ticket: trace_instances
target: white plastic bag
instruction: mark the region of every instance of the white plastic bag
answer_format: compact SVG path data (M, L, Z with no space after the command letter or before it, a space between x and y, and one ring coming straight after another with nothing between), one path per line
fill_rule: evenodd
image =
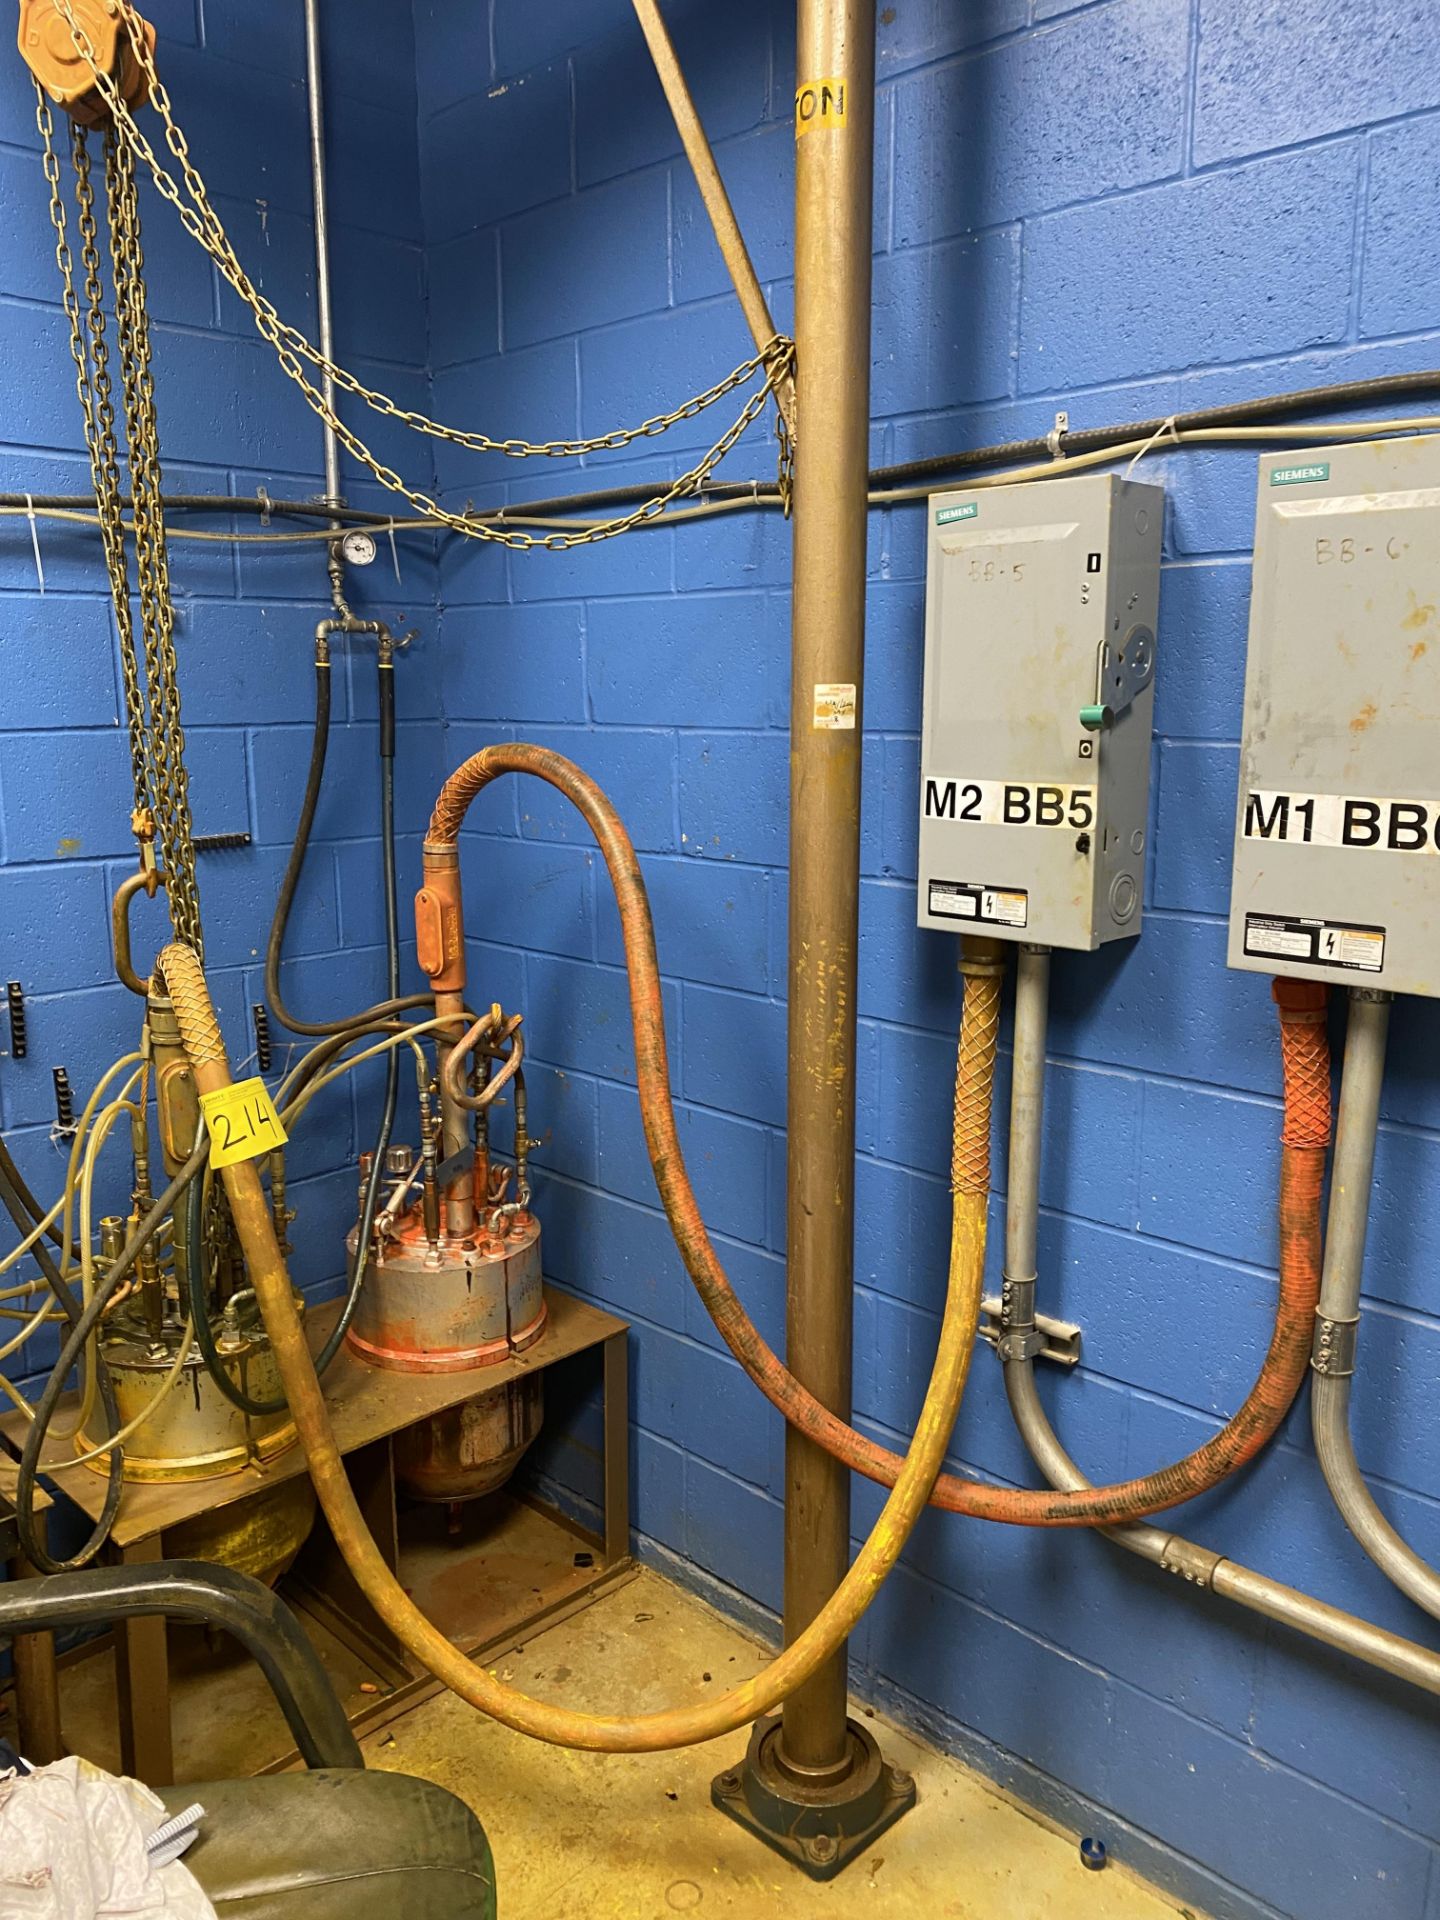
M146 1840L167 1818L161 1801L146 1787L132 1779L113 1776L83 1760L71 1756L26 1775L0 1774L0 1920L173 1920L216 1920L213 1905L180 1861L156 1870L147 1854Z

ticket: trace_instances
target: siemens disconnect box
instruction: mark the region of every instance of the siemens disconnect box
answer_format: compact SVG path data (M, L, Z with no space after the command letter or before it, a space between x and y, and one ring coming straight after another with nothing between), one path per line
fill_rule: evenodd
M1261 459L1228 955L1232 967L1426 995L1440 994L1440 439L1426 436L1267 456Z
M1140 930L1163 491L1108 475L1085 476L938 494L930 498L919 854L919 924L1065 948L1088 949Z

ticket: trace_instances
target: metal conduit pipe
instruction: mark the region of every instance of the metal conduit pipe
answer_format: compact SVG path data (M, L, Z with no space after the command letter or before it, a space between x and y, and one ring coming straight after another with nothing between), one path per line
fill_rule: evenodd
M1050 956L1045 949L1023 947L1019 956L1016 990L1005 1235L1006 1309L1015 1326L1003 1334L1000 1348L1008 1403L1021 1437L1043 1476L1062 1493L1081 1492L1093 1485L1062 1446L1041 1404L1034 1376L1032 1337ZM1137 1523L1100 1529L1114 1544L1187 1581L1430 1692L1440 1695L1440 1655L1242 1565L1167 1530Z
M1430 1693L1440 1696L1440 1654L1385 1630L1175 1534L1144 1524L1098 1529L1119 1546L1193 1584ZM1007 1396L1019 1431L1041 1472L1060 1490L1078 1490L1092 1485L1056 1438L1036 1391L1032 1361L1008 1362L1004 1371Z
M911 1450L875 1527L816 1619L755 1677L701 1705L636 1716L590 1715L531 1699L464 1655L421 1614L381 1556L350 1486L311 1358L255 1162L227 1164L221 1173L237 1232L321 1505L345 1561L380 1618L425 1667L461 1698L518 1731L557 1744L593 1751L650 1752L707 1740L735 1730L772 1707L825 1666L862 1616L919 1518L950 1438L975 1344L984 1263L989 1177L990 1112L1003 962L990 942L975 941L962 962L966 983L957 1065L953 1144L953 1202L949 1283L937 1357ZM201 1095L231 1085L228 1058L200 963L188 947L174 942L157 959Z
M1431 1615L1440 1619L1440 1574L1402 1539L1382 1512L1365 1483L1355 1456L1350 1426L1350 1400L1358 1330L1363 1264L1391 997L1380 989L1356 988L1350 995L1324 1264L1312 1359L1312 1429L1316 1450L1327 1485L1346 1524L1369 1557L1400 1590Z
M326 362L321 369L321 395L328 414L333 418L336 404L335 382L328 366L335 356L330 273L328 207L325 173L325 131L319 0L304 0L304 21L310 161L315 242L318 346ZM334 428L326 421L323 425L325 505L342 507L339 442ZM342 523L332 518L330 525L336 537L326 549L332 601L337 615L348 619L349 612L344 593L344 565L341 550Z

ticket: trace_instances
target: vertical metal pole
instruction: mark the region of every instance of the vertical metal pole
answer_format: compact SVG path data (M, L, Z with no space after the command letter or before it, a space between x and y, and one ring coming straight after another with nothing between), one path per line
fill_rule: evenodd
M787 1363L829 1409L848 1420L851 1396L856 1005L860 832L861 736L868 462L875 10L873 0L799 0L796 117L795 323L798 427L794 491L788 1021ZM849 1562L849 1474L792 1426L786 1433L784 1628L789 1643L810 1623L843 1577ZM852 1762L846 1722L847 1658L843 1651L785 1703L779 1757L786 1770L817 1784L843 1776Z
M304 0L305 39L312 199L315 240L318 345L326 362L333 360L334 341L330 275L328 211L325 177L324 97L318 0ZM339 442L333 427L326 422L323 427L324 487L327 505L342 505ZM342 530L339 521L331 523L337 537L327 548L333 605L342 619L349 616L344 597L344 575L339 536ZM334 380L327 367L321 370L321 395L329 416L335 416L336 397Z

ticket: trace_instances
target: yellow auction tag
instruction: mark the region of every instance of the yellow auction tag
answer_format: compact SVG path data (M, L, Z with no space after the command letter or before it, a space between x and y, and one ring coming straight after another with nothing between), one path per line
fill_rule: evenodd
M200 1095L200 1103L212 1141L210 1164L214 1170L255 1158L286 1143L287 1136L264 1080L256 1077Z

